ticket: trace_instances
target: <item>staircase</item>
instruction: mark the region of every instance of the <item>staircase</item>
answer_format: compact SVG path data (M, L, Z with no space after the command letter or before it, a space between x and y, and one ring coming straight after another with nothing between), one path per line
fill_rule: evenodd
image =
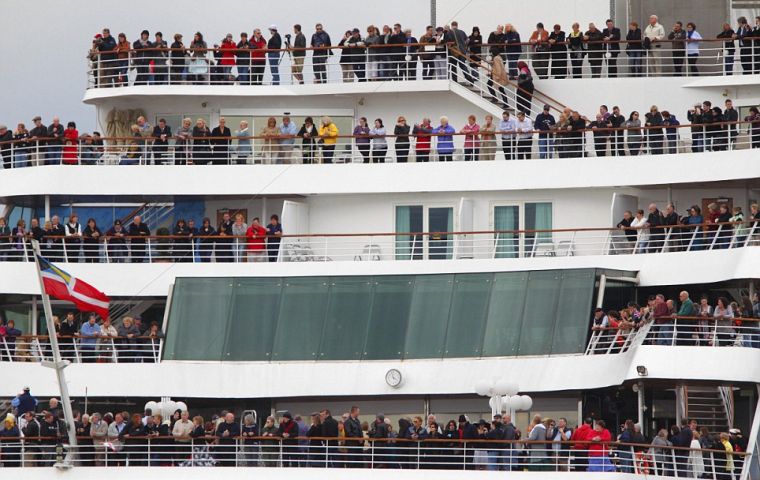
M121 323L121 319L126 316L132 316L141 315L150 308L159 302L159 300L147 299L146 300L138 299L135 300L111 302L109 309L109 317L114 325L118 325Z
M695 419L700 427L705 426L711 432L727 432L732 427L733 405L732 387L705 387L690 386L685 387L687 400L687 419Z
M0 418L5 418L7 414L11 412L12 410L12 399L0 399Z
M138 215L141 217L143 223L149 226L149 228L153 231L162 226L162 223L171 215L176 205L172 202L157 202L155 203L146 203L132 211L129 215L122 219L122 225L126 228L131 224L134 217Z

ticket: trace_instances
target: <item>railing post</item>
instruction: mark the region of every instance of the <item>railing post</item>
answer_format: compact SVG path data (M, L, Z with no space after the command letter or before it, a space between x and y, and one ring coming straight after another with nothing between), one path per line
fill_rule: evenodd
M153 263L153 258L151 244L152 246L152 239L148 238L147 241L146 248L147 246L148 263Z
M709 250L714 250L717 240L720 236L720 235L723 225L719 225L717 230L716 230L711 242L711 244L709 248Z

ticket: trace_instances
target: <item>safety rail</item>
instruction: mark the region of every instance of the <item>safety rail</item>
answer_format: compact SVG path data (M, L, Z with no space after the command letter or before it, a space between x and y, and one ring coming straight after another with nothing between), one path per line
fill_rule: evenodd
M41 235L40 242L42 255L54 262L75 263L148 263L181 262L193 263L220 262L302 262L444 260L517 258L604 255L631 255L743 248L760 245L760 221L752 220L742 222L644 227L446 232L420 232L280 235L270 236L251 232L249 236L221 235L130 235L128 231L119 236L107 233L98 237L62 237ZM33 261L30 232L20 236L0 237L0 261Z
M752 454L741 452L727 452L716 440L714 447L722 448L696 449L655 444L637 444L601 441L591 438L586 442L554 441L521 441L487 440L485 432L477 434L480 438L460 441L457 430L452 431L456 438L446 438L445 434L437 434L437 438L428 438L424 429L419 439L395 438L352 438L338 439L329 437L283 438L276 436L222 436L174 437L154 435L133 436L123 433L117 437L79 437L79 445L73 449L55 437L28 437L21 441L3 438L3 466L45 467L60 463L68 450L75 454L73 466L92 466L273 467L425 469L580 472L621 472L642 475L654 475L684 478L730 478L741 473ZM134 431L127 424L121 432ZM298 440L306 440L308 444L300 445Z
M592 326L591 335L586 351L586 355L625 353L637 344L664 346L736 347L751 348L760 348L760 319L752 318L735 317L729 312L724 316L716 314L709 316L684 316L672 315L666 317L624 320L616 326Z
M100 334L91 336L72 336L58 335L58 342L62 359L75 363L159 363L163 339L163 334L151 337L147 336L115 336ZM39 335L22 335L14 337L8 336L0 337L0 362L32 362L53 361L53 352L49 336Z
M409 125L409 134L375 133L369 125L366 135L327 135L306 137L295 135L265 135L213 137L208 130L185 137L154 137L152 127L133 137L103 137L94 142L92 137L78 137L64 142L48 138L31 140L27 138L0 142L0 156L4 169L49 165L111 166L116 165L216 165L357 163L475 161L624 156L693 153L741 150L760 147L760 116L749 117L743 121L673 125L659 117L654 125L641 115L642 126L611 128L598 126L585 117L556 124L549 130L537 130L530 124L522 128L515 125L506 130L500 128L497 118L489 129L481 123L476 131L469 131L467 126L428 125Z
M427 80L452 78L447 73L447 63L462 63L461 72L477 75L482 66L492 65L495 56L499 56L511 77L517 77L517 62L522 61L529 63L535 76L540 79L688 76L709 76L760 73L760 69L753 60L760 52L758 42L717 38L670 40L666 37L647 48L642 41L523 42L458 46L438 39L421 43L367 45L363 39L341 41L348 44L319 47L278 49L225 47L205 48L190 46L179 48L152 47L139 49L127 48L105 51L92 50L88 53L87 88L107 88L134 85L293 85L307 83L337 83L386 80ZM462 61L465 55L475 56L476 61Z

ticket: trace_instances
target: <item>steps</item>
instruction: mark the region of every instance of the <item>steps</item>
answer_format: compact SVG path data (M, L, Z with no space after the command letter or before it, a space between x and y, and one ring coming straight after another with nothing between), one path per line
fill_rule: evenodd
M731 427L729 417L729 410L720 389L730 387L702 387L690 386L686 388L687 392L687 407L688 419L695 419L700 427L706 426L710 432L726 432Z

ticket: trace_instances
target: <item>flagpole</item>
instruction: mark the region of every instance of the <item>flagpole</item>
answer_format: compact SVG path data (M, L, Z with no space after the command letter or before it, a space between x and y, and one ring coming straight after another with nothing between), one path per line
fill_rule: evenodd
M62 360L60 351L49 297L46 293L43 278L39 261L41 254L38 240L32 240L32 245L34 253L35 264L41 291L42 300L50 344L53 356L53 362L43 362L43 365L55 369L63 406L64 418L67 426L67 430L70 448L68 450L62 465L55 465L62 467L69 467L73 466L72 460L74 459L77 445L76 430L70 398L64 372L65 367L71 363L67 360Z

